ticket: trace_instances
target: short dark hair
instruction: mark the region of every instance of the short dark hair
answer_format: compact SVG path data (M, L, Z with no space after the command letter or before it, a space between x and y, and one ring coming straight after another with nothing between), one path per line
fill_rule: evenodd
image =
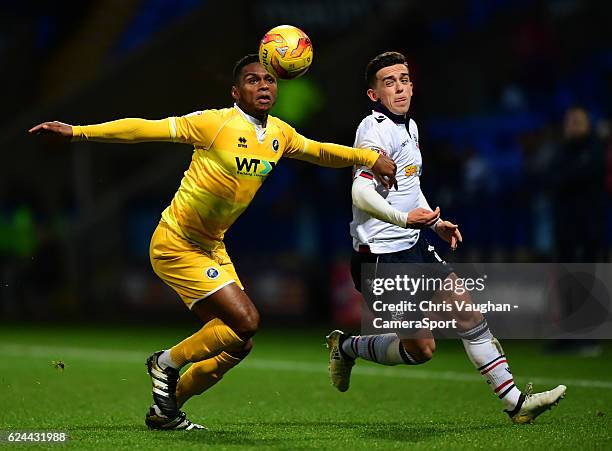
M386 52L378 55L369 62L366 68L365 78L368 87L374 87L376 80L376 74L380 69L398 64L403 64L408 68L408 64L405 56L401 53L392 51L393 52Z
M233 69L233 78L234 84L238 85L242 69L247 65L254 63L259 62L259 58L257 54L248 54L237 61Z

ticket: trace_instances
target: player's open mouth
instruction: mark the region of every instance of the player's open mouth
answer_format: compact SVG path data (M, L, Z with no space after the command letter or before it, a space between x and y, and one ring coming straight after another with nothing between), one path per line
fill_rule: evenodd
M262 103L267 104L271 102L271 97L267 95L262 95L264 96L257 97L256 100L257 101L260 103Z

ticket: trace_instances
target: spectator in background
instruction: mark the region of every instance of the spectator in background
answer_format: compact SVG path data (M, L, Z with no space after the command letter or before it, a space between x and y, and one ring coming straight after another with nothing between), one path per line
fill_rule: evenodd
M554 216L555 242L555 260L562 263L593 263L603 261L606 254L606 196L605 185L606 169L603 146L592 130L589 114L583 107L575 106L566 110L563 126L563 140L553 160L552 170L550 175ZM593 287L583 280L579 280L571 269L565 273L565 268L560 268L558 294L560 321L561 328L569 332L576 331L576 327L589 326L594 319L591 314L584 318L584 312L593 310L585 307L594 301L591 291ZM601 354L601 347L597 341L589 339L573 340L557 340L549 344L545 350L555 353L575 353L585 356L596 356Z
M524 180L521 191L522 204L529 207L529 214L527 218L529 233L529 248L532 253L529 257L534 257L539 260L544 259L549 259L553 252L554 244L553 216L552 211L551 193L547 185L551 171L551 164L556 155L557 150L556 135L556 128L551 124L546 124L535 130L531 130L521 136L521 141L523 153L523 174Z
M550 174L554 214L555 248L556 259L560 262L594 262L604 259L606 243L605 236L606 218L605 163L603 146L593 132L588 112L580 106L575 106L566 110L563 127L563 141L553 159L552 170Z

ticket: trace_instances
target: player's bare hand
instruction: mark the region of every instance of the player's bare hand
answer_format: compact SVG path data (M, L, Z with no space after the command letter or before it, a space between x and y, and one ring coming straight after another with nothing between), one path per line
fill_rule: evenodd
M407 224L407 228L420 229L428 228L434 224L439 219L440 215L440 208L438 207L433 211L422 208L417 208L412 210L408 213Z
M72 126L58 121L53 121L51 122L45 122L40 124L33 127L28 131L30 134L52 136L59 137L63 139L71 139L73 135Z
M387 156L381 153L372 168L372 171L377 178L383 185L387 189L391 189L393 186L397 190L398 187L396 178L397 166L393 160Z
M449 243L452 250L455 251L459 243L462 243L462 237L458 227L459 226L448 221L441 221L436 224L435 230L440 238Z

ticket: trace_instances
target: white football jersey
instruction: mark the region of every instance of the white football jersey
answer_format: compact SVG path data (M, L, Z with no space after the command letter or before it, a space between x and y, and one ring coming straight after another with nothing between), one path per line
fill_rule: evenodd
M375 183L377 192L393 207L403 212L408 212L418 207L430 208L421 192L420 179L422 168L422 159L419 147L419 138L417 124L411 119L393 114L380 104L377 104L371 114L362 120L357 129L354 147L363 148L372 148L382 151L396 162L398 189L392 188L388 190L374 178L369 167L355 167L354 177L367 177ZM376 219L353 205L353 220L350 225L350 232L353 239L353 246L356 251L360 245L369 245L371 252L379 254L395 252L408 249L415 245L419 237L419 230L404 228Z

